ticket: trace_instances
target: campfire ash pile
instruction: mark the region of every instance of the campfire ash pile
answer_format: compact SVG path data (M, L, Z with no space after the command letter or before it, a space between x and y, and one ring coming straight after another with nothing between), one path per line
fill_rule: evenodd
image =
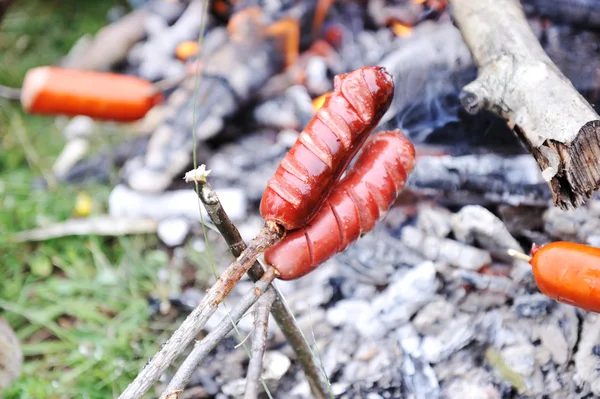
M577 169L583 169L566 146L559 148L554 135L548 147L534 138L539 132L529 124L541 114L557 113L555 105L581 102L583 124L568 114L572 138L586 134L585 123L599 119L587 102L595 104L598 87L600 10L593 1L523 1L528 23L502 26L502 14L519 5L511 0L485 2L500 18L497 26L488 20L473 22L467 16L470 1L435 2L369 0L365 2L283 1L260 2L260 8L246 8L246 1L216 1L209 6L199 58L176 56L179 44L198 39L205 2L153 0L144 3L71 53L64 64L70 68L118 70L166 85L164 102L150 111L135 127L139 136L109 151L84 155L96 121L76 116L65 130L70 140L54 168L57 177L71 182L92 179L109 180L111 168L119 168L120 181L110 196L110 216L21 233L23 241L83 231L110 234L154 231L173 252L173 265L181 261L179 247L188 239L200 247L197 196L181 179L193 166L192 148L197 144L197 162L212 170L208 179L247 243L264 224L257 210L260 199L278 164L314 114L318 97L333 89L333 76L367 65L383 65L393 77L396 89L393 102L377 130L401 128L417 147L417 166L398 202L376 229L310 274L293 282L276 282L317 354L336 398L502 398L527 397L580 398L600 396L600 316L542 296L533 279L530 264L506 255L509 249L527 253L532 245L561 240L600 246L600 201L592 197L580 206L595 186L577 187ZM487 82L485 53L476 42L485 39L486 31L476 27L478 23L503 31L530 29L551 59L584 97L566 88L564 97L539 100L505 93L506 102L498 105L492 86L486 99L477 98ZM193 375L181 398L243 397L248 355L237 346L237 335L228 335ZM311 398L310 387L275 322L270 321L262 378L276 398ZM232 260L219 234L209 230L209 243L223 266ZM203 293L190 288L172 296L190 310L200 302ZM224 301L231 310L253 284L244 279ZM211 332L226 313L222 306L203 330ZM249 316L238 324L242 335L252 332L253 320ZM572 7L559 14L544 3ZM495 72L503 76L502 61ZM578 206L568 213L559 208Z

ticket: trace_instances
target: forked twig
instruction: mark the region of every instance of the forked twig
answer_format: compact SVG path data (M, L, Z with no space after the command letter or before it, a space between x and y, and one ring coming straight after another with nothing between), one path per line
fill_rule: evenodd
M248 367L246 380L245 399L256 399L258 396L259 383L262 372L263 359L266 346L266 342L268 330L268 320L271 307L276 297L274 290L268 290L257 302L254 313L254 331L252 341L252 347L250 361Z
M232 322L237 323L251 306L256 302L263 292L268 288L271 281L276 277L276 271L271 267L254 286L245 294L241 300L231 311L229 315L223 318L215 330L210 333L201 341L197 342L194 348L183 363L161 396L160 399L176 399L180 396L191 377L193 373L206 357L229 332L233 330L233 326Z
M121 395L119 399L137 399L147 392L154 383L171 363L180 355L199 332L214 313L219 305L235 285L254 263L259 253L274 242L278 241L282 234L282 228L273 223L267 222L266 226L242 253L222 274L206 294L200 303L184 321L181 325L161 348L158 353L154 355L135 379Z
M271 312L287 341L295 352L299 363L302 368L309 383L313 394L316 399L325 399L330 397L327 387L321 377L321 373L309 346L299 326L275 285L271 284L268 290L275 291L276 299L271 308ZM215 191L206 179L210 171L206 170L205 166L201 165L198 169L192 171L186 175L186 180L196 182L199 186L198 195L213 223L222 235L234 256L239 257L247 247L241 235L224 210ZM249 277L255 282L265 273L260 265L257 261L248 272Z

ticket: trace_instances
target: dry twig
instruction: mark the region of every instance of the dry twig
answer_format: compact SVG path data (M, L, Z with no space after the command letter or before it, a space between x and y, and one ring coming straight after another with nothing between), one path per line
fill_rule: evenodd
M475 113L484 108L501 115L533 154L551 187L555 204L564 209L578 206L584 203L600 185L600 117L547 56L527 22L522 8L518 0L450 0L456 22L479 69L478 78L463 89L460 100L468 112Z
M259 254L268 246L280 239L283 230L275 224L268 222L257 237L253 239L248 247L222 274L206 294L201 302L184 321L181 325L161 348L158 353L154 355L135 379L121 395L119 399L137 399L147 392L154 383L171 363L180 355L199 332L214 313L219 305L235 285L254 263Z
M274 291L277 296L272 306L271 312L288 342L293 349L311 387L313 395L318 399L325 399L329 397L327 387L321 377L321 373L309 346L293 316L275 285L272 284L268 289ZM199 197L205 207L210 218L224 238L234 256L239 257L247 247L239 232L224 210L215 191L206 180L208 173L203 164L197 169L189 173L186 179L195 181L199 186ZM260 279L264 272L262 267L256 262L247 273L254 282Z
M254 329L250 362L249 362L246 380L245 399L256 399L258 396L259 383L262 372L263 358L265 350L268 330L268 320L271 307L276 297L274 290L270 290L257 302L254 313Z
M251 306L255 303L263 292L268 288L270 283L276 276L275 270L271 267L262 277L244 296L241 300L231 311L229 315L223 318L215 330L210 333L201 341L196 343L195 347L183 363L161 396L161 399L175 399L179 397L183 391L193 373L210 352L214 349L221 340L226 337L233 328L233 323L237 323Z

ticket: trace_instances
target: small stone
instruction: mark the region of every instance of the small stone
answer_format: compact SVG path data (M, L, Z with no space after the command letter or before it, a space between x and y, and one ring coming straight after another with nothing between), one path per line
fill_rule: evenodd
M455 310L455 306L444 299L437 299L425 305L417 314L412 321L417 331L423 334L437 334L446 328L444 322L453 317Z
M243 397L245 391L246 379L242 378L231 380L222 385L221 390L225 395L236 398Z
M416 223L418 228L427 234L442 238L446 238L452 229L451 225L452 213L445 208L437 206L427 205L419 206L419 210Z
M484 248L490 251L498 253L502 253L509 249L513 249L522 252L521 246L515 238L510 233L502 221L487 209L479 205L469 205L464 207L456 214L452 218L452 229L457 240L470 244L478 243Z
M161 221L158 225L157 232L158 236L163 243L170 247L175 247L183 244L191 228L189 221L184 218L170 218Z
M435 336L425 336L422 342L421 348L424 358L430 363L435 364L451 355L453 353L461 349L470 343L474 339L475 335L474 325L468 315L464 314L454 318L446 324L444 331Z
M576 374L575 377L580 381L589 385L594 395L600 395L600 357L596 348L600 343L600 315L588 313L585 317L582 329L577 353L574 356Z
M451 381L449 383L443 390L444 396L448 399L463 399L467 398L480 399L499 399L503 397L498 390L492 383L490 378L476 380L471 376L465 376L462 378L458 378Z
M428 259L434 261L447 262L455 266L471 270L477 270L486 265L491 263L491 257L489 252L449 239L441 238L430 235L427 235L416 228L411 226L407 226L402 230L401 241L408 247L421 253Z
M504 348L501 351L502 358L508 367L513 371L525 377L533 375L536 366L535 357L535 348L530 344L521 344Z
M67 125L64 129L64 136L69 140L76 139L74 138L88 137L92 134L95 126L95 123L93 119L87 116L79 115L81 116L75 116Z
M539 333L543 346L550 351L552 358L556 364L561 365L566 364L569 359L569 347L563 334L559 327L555 324L551 324L546 326L540 327Z
M266 351L264 355L263 365L264 371L262 375L263 379L267 380L271 380L278 381L285 375L291 366L291 362L289 358L278 351Z

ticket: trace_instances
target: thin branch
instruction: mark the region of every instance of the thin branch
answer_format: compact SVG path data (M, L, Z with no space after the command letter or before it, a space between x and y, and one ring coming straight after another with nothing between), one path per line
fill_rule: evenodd
M266 294L257 302L254 313L254 332L252 342L252 347L250 360L246 380L245 399L256 399L258 396L259 383L262 372L263 360L266 344L268 329L268 319L271 307L276 297L275 290L268 290Z
M251 306L256 302L263 292L268 289L270 283L276 276L275 269L269 268L263 276L244 296L241 300L231 311L229 315L224 317L216 328L201 341L196 343L195 347L183 363L161 396L160 399L177 399L184 389L196 369L206 357L217 345L224 338L233 330L232 319L236 324Z
M8 87L6 86L0 85L0 98L13 101L19 101L21 97L21 89L17 88ZM0 13L1 11L1 0L0 2ZM1 19L1 14L0 17Z
M214 313L219 305L235 285L254 263L258 256L267 247L280 239L283 234L283 229L274 223L267 222L265 226L257 236L235 261L226 269L207 293L201 302L184 321L181 325L161 348L158 353L154 355L135 379L121 395L119 399L137 399L147 392L154 383L171 363L180 355L199 332Z
M316 399L324 399L329 398L328 389L321 377L321 373L309 346L291 311L287 306L276 286L272 284L268 290L274 290L277 296L272 306L271 312L287 341L295 352L299 363L308 379L313 394ZM199 185L199 197L205 207L210 218L225 240L234 256L239 257L247 247L241 235L224 210L215 191L207 181L206 178L210 172L206 170L203 164L199 168L186 175L188 180L196 181ZM255 282L264 274L263 269L257 261L248 272L249 277Z

